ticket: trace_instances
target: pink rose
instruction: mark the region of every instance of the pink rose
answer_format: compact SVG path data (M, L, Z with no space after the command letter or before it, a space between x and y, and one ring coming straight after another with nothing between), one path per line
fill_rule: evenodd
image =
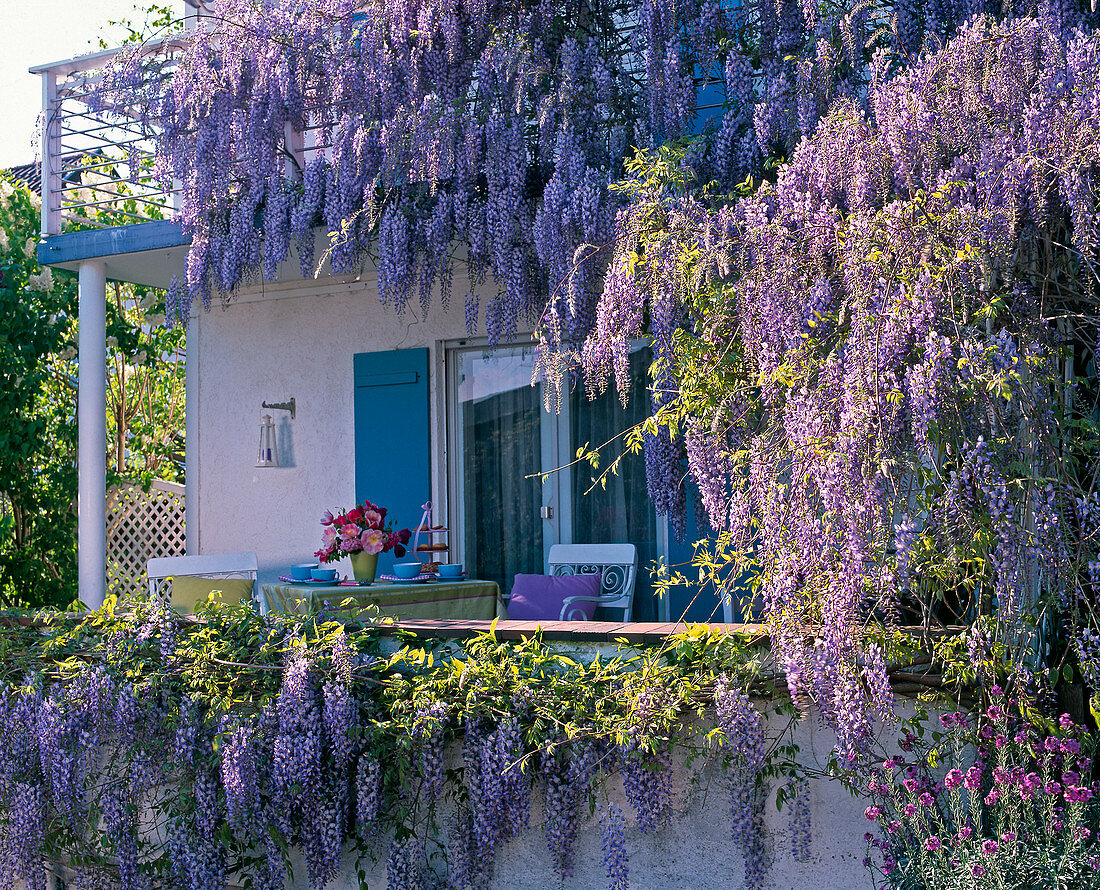
M326 547L331 545L336 539L338 534L336 529L330 525L324 529L322 536L322 542Z
M341 533L344 538L351 538L359 536L359 529L355 524L349 523L342 527Z
M385 535L379 530L373 529L364 532L360 539L364 551L373 554L377 554L383 551L385 543Z
M364 522L367 529L378 529L381 527L382 517L376 510L367 509L363 515Z

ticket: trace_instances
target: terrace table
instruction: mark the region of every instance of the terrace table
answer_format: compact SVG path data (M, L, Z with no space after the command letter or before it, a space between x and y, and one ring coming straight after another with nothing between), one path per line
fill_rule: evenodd
M498 617L505 618L506 614L498 585L492 581L470 579L461 581L438 581L409 584L378 582L364 586L335 582L329 585L283 583L262 585L269 609L294 614L308 614L313 611L323 611L335 615L354 617L371 605L377 606L381 615L399 619L491 620Z

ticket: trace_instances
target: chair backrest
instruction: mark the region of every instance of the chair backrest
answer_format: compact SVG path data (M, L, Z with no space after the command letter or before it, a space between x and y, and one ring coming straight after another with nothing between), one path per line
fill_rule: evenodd
M632 544L556 544L551 546L547 560L551 575L602 574L600 608L623 609L623 621L632 621L632 607L637 567L637 547Z
M209 578L243 578L257 580L258 562L255 552L240 552L176 557L160 557L149 559L147 567L147 573L150 597L170 595L163 588L164 579L174 576L191 576ZM253 584L253 598L261 612L267 611L257 584Z

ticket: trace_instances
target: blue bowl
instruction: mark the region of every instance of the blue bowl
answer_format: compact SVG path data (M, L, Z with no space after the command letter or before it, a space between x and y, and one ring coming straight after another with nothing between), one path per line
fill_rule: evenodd
M311 574L312 570L318 568L318 563L310 564L299 564L291 566L290 571L290 577L295 580L310 580L312 576Z
M419 562L407 562L403 563L395 563L393 567L393 574L400 579L410 579L418 576L422 571L422 564Z
M337 576L337 570L329 568L313 568L311 571L312 580L321 581L335 581Z
M438 572L439 578L460 578L463 573L463 564L444 564L439 566Z

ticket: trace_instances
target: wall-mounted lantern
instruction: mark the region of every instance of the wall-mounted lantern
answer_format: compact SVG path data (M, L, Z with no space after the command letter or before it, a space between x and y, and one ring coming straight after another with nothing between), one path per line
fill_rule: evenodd
M279 463L276 445L276 433L274 424L271 414L265 414L261 417L257 458L255 466L259 468L278 467ZM293 397L286 402L274 403L262 402L260 407L271 410L284 410L289 412L292 420L296 412L296 403Z
M263 414L260 424L257 458L255 466L259 468L279 466L276 447L274 423L270 414Z

